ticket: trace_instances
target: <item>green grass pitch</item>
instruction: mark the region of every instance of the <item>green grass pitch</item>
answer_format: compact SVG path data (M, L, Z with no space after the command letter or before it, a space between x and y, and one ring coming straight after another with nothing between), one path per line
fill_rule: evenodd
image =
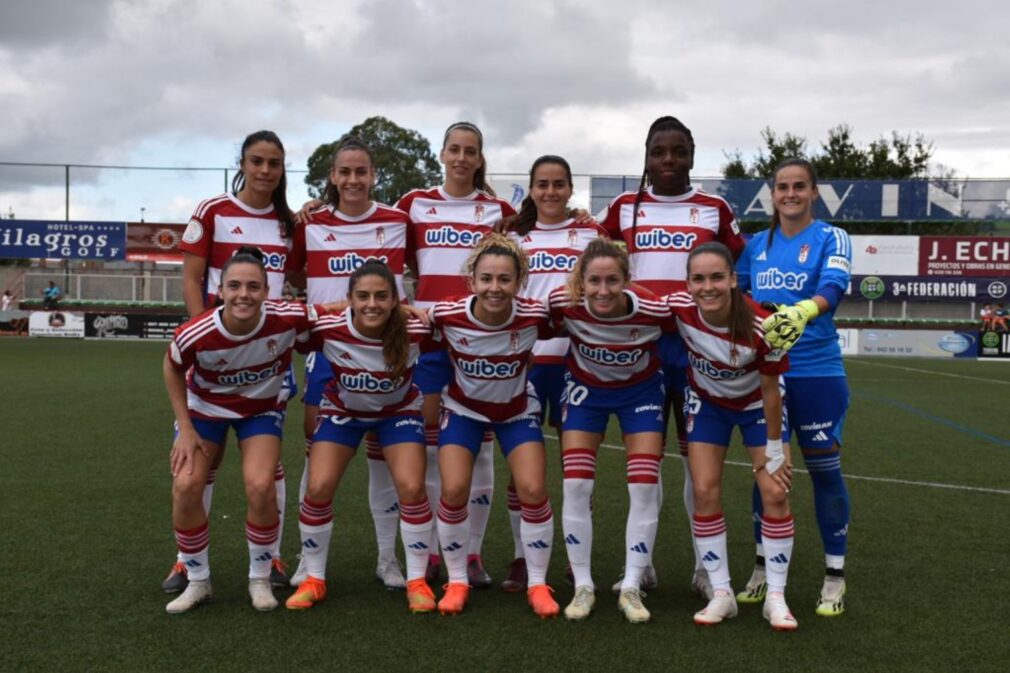
M469 608L460 617L410 616L402 593L388 593L374 580L375 542L368 512L363 457L356 458L335 500L335 534L329 562L330 596L311 612L256 613L248 604L245 585L244 501L233 442L217 481L211 522L215 599L190 615L166 616L159 584L175 555L170 523L168 455L171 415L159 375L164 343L2 339L0 343L0 525L3 547L0 551L0 671L262 671L329 670L473 671L477 670L880 671L1010 671L1010 582L1006 563L1010 557L1010 364L967 361L860 359L847 362L852 393L843 462L853 503L846 614L830 620L812 614L824 567L807 475L796 474L794 496L798 535L787 596L801 626L795 634L775 634L761 617L760 606L742 606L739 617L717 628L697 628L690 619L703 602L688 590L692 565L688 527L681 500L682 468L676 457L664 461L665 497L655 555L661 585L645 599L654 621L638 627L625 623L608 588L621 569L627 500L621 451L601 449L595 500L594 577L601 588L595 613L586 623L536 620L520 595L474 590ZM743 586L753 561L749 507L750 470L735 464L727 467L724 504L730 531L730 559L735 588ZM301 406L291 405L284 452L289 487L283 551L290 562L297 551L296 483L302 469ZM484 558L497 584L512 551L504 500L505 464L499 455L496 465L498 484ZM563 606L573 591L563 580L565 558L560 525L561 493L557 443L548 439L550 487L557 517L550 579ZM735 446L729 460L744 462L744 451Z

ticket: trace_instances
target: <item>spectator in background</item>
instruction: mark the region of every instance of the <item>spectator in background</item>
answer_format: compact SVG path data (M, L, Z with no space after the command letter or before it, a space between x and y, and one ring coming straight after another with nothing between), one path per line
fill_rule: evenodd
M54 281L49 281L48 287L42 290L43 300L42 304L43 310L50 310L55 309L58 301L61 296L61 292L59 287L55 285Z
M982 321L982 331L993 330L993 323L994 313L990 304L984 304L980 311L980 317Z
M0 311L6 311L11 310L15 307L14 298L9 290L5 290L0 301Z
M1008 315L1010 315L1003 303L998 303L996 308L991 318L992 329L996 331L1001 331L1006 332L1010 331L1010 326L1008 326Z

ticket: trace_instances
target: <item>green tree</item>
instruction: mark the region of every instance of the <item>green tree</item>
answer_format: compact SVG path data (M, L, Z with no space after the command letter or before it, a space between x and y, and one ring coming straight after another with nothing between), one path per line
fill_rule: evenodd
M438 184L442 177L440 165L427 139L415 130L402 128L390 120L380 116L373 116L350 129L348 133L361 139L370 149L373 154L376 182L371 191L372 199L385 203L391 203L411 189ZM322 198L330 173L334 152L340 139L333 142L319 145L308 160L308 173L304 180L311 195L317 198Z

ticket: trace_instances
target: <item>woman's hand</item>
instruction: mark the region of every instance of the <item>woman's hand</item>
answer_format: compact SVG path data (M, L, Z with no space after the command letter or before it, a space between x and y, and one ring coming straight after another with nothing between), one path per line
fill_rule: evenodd
M177 476L182 470L188 466L186 474L193 474L194 461L197 451L202 452L206 458L210 459L210 454L203 440L191 425L189 428L181 428L173 444L170 454L170 461L171 473L173 477Z

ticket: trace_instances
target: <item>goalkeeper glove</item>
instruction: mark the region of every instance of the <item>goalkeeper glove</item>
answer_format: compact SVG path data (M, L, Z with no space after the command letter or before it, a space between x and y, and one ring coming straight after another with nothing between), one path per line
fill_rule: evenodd
M774 348L789 350L801 337L808 321L816 317L820 311L816 303L812 300L804 300L792 306L779 306L777 311L762 322L762 328L765 332L766 341Z

